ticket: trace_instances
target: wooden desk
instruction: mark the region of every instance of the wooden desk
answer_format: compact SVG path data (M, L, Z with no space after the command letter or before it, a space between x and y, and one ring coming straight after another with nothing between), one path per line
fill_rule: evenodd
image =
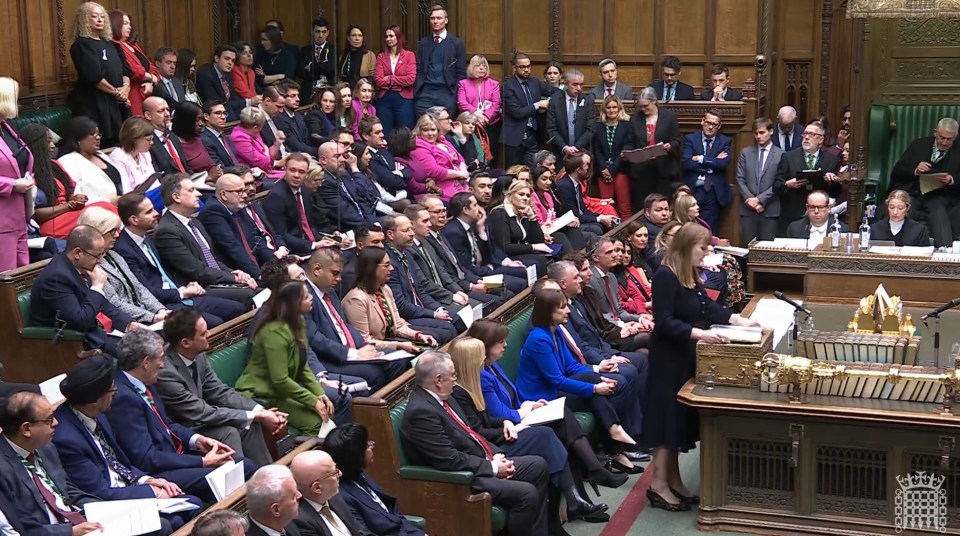
M807 269L809 251L805 251L773 249L751 249L747 260L747 291L753 293L779 291L804 295L804 282Z

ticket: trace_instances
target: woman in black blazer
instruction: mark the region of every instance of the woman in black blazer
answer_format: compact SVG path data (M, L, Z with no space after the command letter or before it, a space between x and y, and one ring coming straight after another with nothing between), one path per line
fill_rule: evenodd
M888 217L871 224L871 240L884 241L893 241L896 246L930 246L928 230L925 226L908 217L911 205L911 198L905 190L893 190L887 197L886 204Z
M630 117L626 112L619 97L612 95L604 99L602 105L602 119L597 123L592 141L594 164L594 174L599 195L595 197L616 199L614 206L619 217L624 220L632 217L634 205L631 201L629 180L626 174L626 166L621 157L622 151L626 149L629 139Z
M659 193L669 198L673 190L673 183L679 181L681 168L680 161L680 152L682 148L683 138L676 116L670 109L658 109L656 91L649 86L641 90L637 98L637 106L640 112L633 115L630 120L629 138L626 149L637 149L660 143L667 145L667 154L639 164L630 164L630 190L632 207L643 207L644 198L651 193Z
M515 179L505 191L503 202L492 209L488 215L488 226L491 244L500 251L500 257L505 256L529 266L536 266L538 278L546 274L547 255L552 255L552 249L548 244L553 242L552 238L544 236L542 229L536 219L531 199L532 189L529 183Z

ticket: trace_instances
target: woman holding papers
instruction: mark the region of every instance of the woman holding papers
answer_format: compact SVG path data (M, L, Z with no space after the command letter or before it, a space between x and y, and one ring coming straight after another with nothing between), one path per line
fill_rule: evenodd
M925 226L908 217L911 206L911 198L905 190L893 190L886 199L887 217L871 225L871 241L893 241L897 247L912 246L925 247L930 246L928 230Z
M252 352L246 368L236 382L236 390L251 398L268 400L265 406L277 408L288 415L288 424L306 435L317 436L323 426L333 415L334 407L315 376L307 366L307 345L303 315L312 310L312 295L302 281L292 281L284 284L265 304L261 319L256 326L252 340Z
M563 215L556 212L562 206L553 191L554 177L553 172L543 167L536 167L533 171L533 194L532 199L534 211L537 220L540 224L545 236L549 234L549 229L554 222ZM582 249L586 244L586 240L580 230L567 225L555 231L552 235L556 243L562 245L564 251L572 251Z
M632 207L642 207L646 196L652 193L659 193L670 197L673 183L678 180L681 170L680 154L683 143L683 138L676 115L670 109L658 109L656 89L648 86L639 92L636 104L640 111L632 116L629 122L630 128L626 149L640 149L662 143L666 153L640 163L629 164L630 182L630 195Z
M385 249L378 247L365 247L358 254L356 265L356 284L343 298L342 303L348 322L360 332L368 343L373 343L378 350L404 350L410 352L418 352L414 343L421 343L436 347L437 341L430 335L416 331L400 315L391 290L386 283L393 268ZM390 340L399 337L407 341Z
M532 410L545 405L545 401L521 401L516 386L512 383L498 363L506 348L506 338L509 332L507 326L494 321L482 319L474 322L466 334L481 341L484 345L485 358L474 364L479 372L479 383L483 398L486 413L493 418L509 420L513 422L521 422ZM543 424L550 427L565 446L570 456L576 458L580 463L573 466L584 473L584 480L594 486L594 490L598 493L596 486L615 488L624 484L629 478L625 475L612 473L600 463L573 412L565 404L562 420Z
M452 396L463 411L467 425L504 450L508 457L535 455L542 457L548 464L551 485L563 492L567 503L568 520L582 518L588 521L604 522L609 520L609 516L603 514L608 508L606 504L592 504L581 496L582 481L579 477L575 479L568 463L567 450L549 427L518 424L509 419L491 417L485 410L485 401L482 393L480 373L485 357L485 346L483 342L471 337L455 339L451 344L449 351L456 369L457 384L453 389Z
M699 439L699 423L696 411L678 402L677 393L684 383L694 376L696 365L696 342L723 343L723 338L708 329L711 324L731 324L741 326L759 326L755 320L743 318L708 298L702 285L698 268L709 249L710 234L705 227L691 223L683 225L669 246L662 264L654 276L652 287L656 307L654 311L655 326L651 337L646 408L657 408L647 413L644 425L644 441L653 451L654 477L647 495L652 506L671 511L684 511L699 503L699 498L688 491L681 478L678 463L679 452L691 450Z

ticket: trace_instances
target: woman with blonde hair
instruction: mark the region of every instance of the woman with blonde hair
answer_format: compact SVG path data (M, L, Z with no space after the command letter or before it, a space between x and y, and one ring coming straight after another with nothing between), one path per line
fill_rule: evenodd
M646 494L651 506L673 512L687 510L699 504L699 498L691 493L682 482L678 462L679 452L693 449L699 437L699 423L696 410L677 401L677 392L695 374L697 342L722 343L725 339L709 327L713 324L730 324L739 326L758 327L758 321L742 317L708 298L701 282L698 268L709 249L711 236L705 227L692 223L682 224L670 244L662 264L655 274L652 283L655 326L651 335L646 407L657 409L645 415L643 438L648 447L653 447L654 477Z
M627 147L629 140L629 125L630 117L626 112L620 98L615 95L610 95L603 100L601 117L594 130L593 142L594 172L599 198L611 198L615 200L615 206L618 216L622 219L626 219L633 215L629 181L627 174L627 166L620 155Z
M354 122L351 126L355 135L355 139L360 140L359 123L364 117L377 115L377 111L372 103L374 96L374 85L368 78L361 78L355 85L351 94L357 96L352 101L351 105L353 109L355 117Z
M446 202L455 194L468 189L467 182L469 173L461 155L447 139L440 135L440 124L431 114L424 114L418 121L413 132L415 139L415 147L406 158L401 161L412 169L411 189L415 193L428 193L433 189L439 189L442 200ZM424 186L414 186L415 182Z
M929 233L925 226L908 217L911 206L911 197L905 190L893 190L888 195L886 201L887 217L878 221L871 226L871 240L892 241L898 246L920 246L925 247L930 245Z
M568 462L567 450L548 426L529 427L506 419L491 418L485 410L485 402L481 386L480 373L486 358L485 342L472 337L462 337L451 342L449 352L456 370L457 382L450 396L460 407L466 425L480 433L484 438L501 448L508 457L535 455L542 457L548 463L551 485L563 492L567 502L568 519L583 519L590 521L603 522L609 520L609 516L602 515L608 508L606 504L592 504L581 496L582 480L574 477Z
M552 237L545 236L537 220L532 201L533 190L530 183L520 180L515 180L505 189L503 203L496 206L488 213L488 225L490 236L490 242L495 249L494 256L506 257L523 262L526 266L536 266L538 278L546 274L547 255L553 256L554 252L550 245L553 241Z
M34 160L32 153L9 122L18 116L18 99L19 85L14 79L0 76L0 137L3 141L0 145L0 152L5 158L0 159L0 251L4 252L0 257L0 272L29 264L27 223L30 216L27 212L28 199L32 205L31 190L35 185L32 175Z
M724 254L722 264L703 267L704 286L711 291L711 297L716 300L720 300L728 306L734 306L741 301L745 295L742 270L736 258L729 254ZM673 218L682 224L690 222L695 223L705 228L711 235L710 246L729 246L729 241L712 235L712 230L708 223L699 216L699 205L694 195L678 195L674 205ZM678 189L678 194L683 191Z
M524 164L516 164L509 167L505 172L506 175L512 176L531 185L532 185L531 171L530 167Z
M466 68L467 78L459 81L457 91L457 99L458 109L462 112L471 114L476 118L478 131L477 136L481 139L488 162L494 159L493 149L499 139L502 117L501 90L499 82L490 77L490 67L487 59L482 55L474 55L470 59Z
M281 154L282 139L278 136L274 144L269 148L263 143L260 133L267 120L267 114L259 108L253 107L248 107L241 110L239 118L240 124L232 129L230 136L237 159L236 163L261 169L270 179L281 179L284 175L283 167L286 159Z
M655 239L653 252L650 259L654 273L660 266L665 256L670 244L682 225L681 223L675 220L671 220L663 225L660 232Z
M70 55L79 77L68 98L68 102L74 117L81 116L90 117L98 124L104 145L109 147L117 144L120 129L123 122L130 114L130 71L123 62L121 52L112 40L113 32L105 8L96 2L84 2L77 9L73 33L74 41L70 48Z

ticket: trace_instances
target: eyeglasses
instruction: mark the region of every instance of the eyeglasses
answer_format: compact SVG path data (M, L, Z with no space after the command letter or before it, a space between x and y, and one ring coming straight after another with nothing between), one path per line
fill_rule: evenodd
M55 415L51 415L49 418L43 419L31 420L27 422L32 423L43 423L51 427L55 419Z
M378 266L381 267L387 267L391 266L391 264L390 262L387 262L383 263L378 263Z
M817 132L806 132L806 131L802 133L802 137L820 137L824 135Z
M106 253L106 252L101 253L99 254L95 254L88 251L82 248L79 248L82 252L86 254L95 259L100 260L104 258Z
M720 122L708 121L704 121L704 125L715 128L719 128L722 124Z
M522 70L528 70L532 68L532 64L528 64L526 65L515 65L515 68Z
M314 483L320 482L335 475L338 479L342 476L342 472L338 468L331 472L322 475L315 480Z
M824 211L830 208L829 207L828 205L809 205L809 204L805 206L809 210L817 212L820 211Z
M235 193L239 194L244 193L246 192L246 188L239 188L241 189L225 190L221 190L222 192L229 193Z

